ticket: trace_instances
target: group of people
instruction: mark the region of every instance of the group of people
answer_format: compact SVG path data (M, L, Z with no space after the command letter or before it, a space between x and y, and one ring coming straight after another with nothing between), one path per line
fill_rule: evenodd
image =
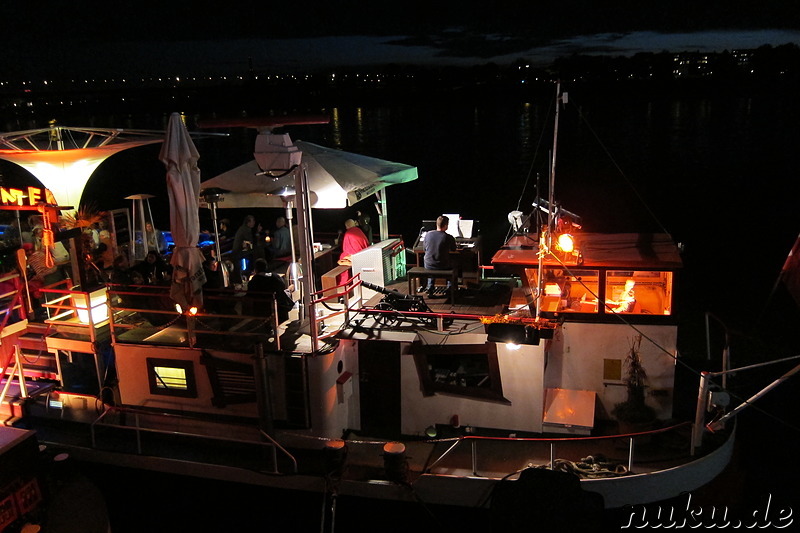
M171 280L172 270L171 265L156 251L152 250L147 252L144 260L138 261L135 264L131 265L126 255L119 255L114 259L112 269L109 276L111 283L123 285L159 285L167 283Z
M276 261L282 261L291 256L292 237L285 218L281 216L276 218L273 229L267 229L252 215L247 215L244 219L242 224L236 231L233 238L232 250L233 270L234 278L238 280L245 279L252 271L257 260L262 259L266 261L268 265ZM227 232L227 224L223 224L223 225Z

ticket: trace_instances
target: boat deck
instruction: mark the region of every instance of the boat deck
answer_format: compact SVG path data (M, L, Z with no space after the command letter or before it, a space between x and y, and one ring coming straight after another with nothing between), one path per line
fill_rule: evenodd
M548 468L575 473L588 482L662 472L698 459L715 449L718 443L709 443L692 458L689 451L690 425L682 424L663 428L652 434L604 436L617 430L613 425L597 427L593 438L571 438L491 432L475 428L445 429L443 436L426 439L415 437L403 439L405 467L399 474L389 472L384 447L389 441L351 433L346 436L346 460L342 469L334 474L341 494L382 499L412 498L403 487L417 487L430 503L476 507L486 506L493 484L504 479L514 479L521 470L532 467ZM330 458L324 449L328 440L290 429L276 429L271 433L284 449L275 449L255 424L216 418L166 417L155 413L110 410L104 417L101 410L49 406L44 397L28 403L25 426L36 430L39 441L54 449L65 449L77 460L269 487L316 491L324 491L332 476ZM469 496L449 494L436 488L438 483L455 479L484 483L486 492L469 490ZM719 434L720 442L728 436Z
M421 293L409 296L409 285L406 278L401 278L384 287L391 295L373 291L370 297L364 297L359 306L352 298L348 305L355 313L348 316L336 312L345 308L343 303L328 303L319 311L331 317L324 320L323 334L330 334L345 327L345 320L367 328L379 328L389 322L395 330L407 325L409 330L420 324L410 319L403 322L402 318L408 318L416 313L404 313L402 304L392 300L399 298L419 302L411 304L414 309L421 307L428 313L453 315L459 318L436 324L435 318L430 318L433 327L453 332L461 331L470 324L475 325L481 316L491 316L507 312L510 306L519 304L516 287L516 280L509 278L483 279L460 286L453 302L442 286L432 295ZM307 320L301 320L296 309L290 313L290 320L281 326L281 347L308 353L313 352ZM388 312L393 309L400 312L396 313ZM381 313L376 310L386 311Z

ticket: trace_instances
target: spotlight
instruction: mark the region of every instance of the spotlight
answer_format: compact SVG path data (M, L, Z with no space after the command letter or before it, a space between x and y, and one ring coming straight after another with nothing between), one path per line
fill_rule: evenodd
M525 327L524 324L494 323L486 324L487 341L498 342L512 344L524 344L526 339Z
M563 252L570 253L574 250L574 238L569 234L562 234L558 236L557 243L558 246Z
M508 345L538 345L540 338L545 338L540 333L539 328L523 324L501 323L491 323L486 325L487 340L491 342L497 342L504 343Z

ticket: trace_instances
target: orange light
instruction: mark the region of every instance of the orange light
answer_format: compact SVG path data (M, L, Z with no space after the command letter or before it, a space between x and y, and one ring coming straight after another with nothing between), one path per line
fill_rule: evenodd
M557 243L558 247L563 251L569 253L574 250L574 241L573 237L569 234L561 234L558 238Z
M191 316L195 316L198 312L198 308L193 306L194 307L189 308L188 313Z

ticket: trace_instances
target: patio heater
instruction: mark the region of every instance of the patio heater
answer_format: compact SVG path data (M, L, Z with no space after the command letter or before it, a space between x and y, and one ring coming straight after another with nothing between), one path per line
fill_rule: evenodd
M218 203L226 191L218 188L212 188L201 191L201 195L208 206L211 214L214 235L215 247L217 266L220 270L223 286L226 288L230 286L229 274L222 258L219 235L217 209Z
M297 261L294 237L292 226L294 202L296 193L295 188L290 186L285 186L278 191L273 193L281 197L285 204L287 227L289 231L290 238L291 258L291 262L287 270L286 276L289 281L295 288L300 290L301 300L303 294L302 287L299 282L303 275L301 266ZM303 313L301 308L301 320Z
M155 232L155 226L149 201L150 198L156 197L150 194L137 194L125 197L126 200L132 200L131 245L131 261L143 260L147 254L148 233L146 228L147 222L151 223ZM141 246L136 237L137 229L140 233L141 237Z

